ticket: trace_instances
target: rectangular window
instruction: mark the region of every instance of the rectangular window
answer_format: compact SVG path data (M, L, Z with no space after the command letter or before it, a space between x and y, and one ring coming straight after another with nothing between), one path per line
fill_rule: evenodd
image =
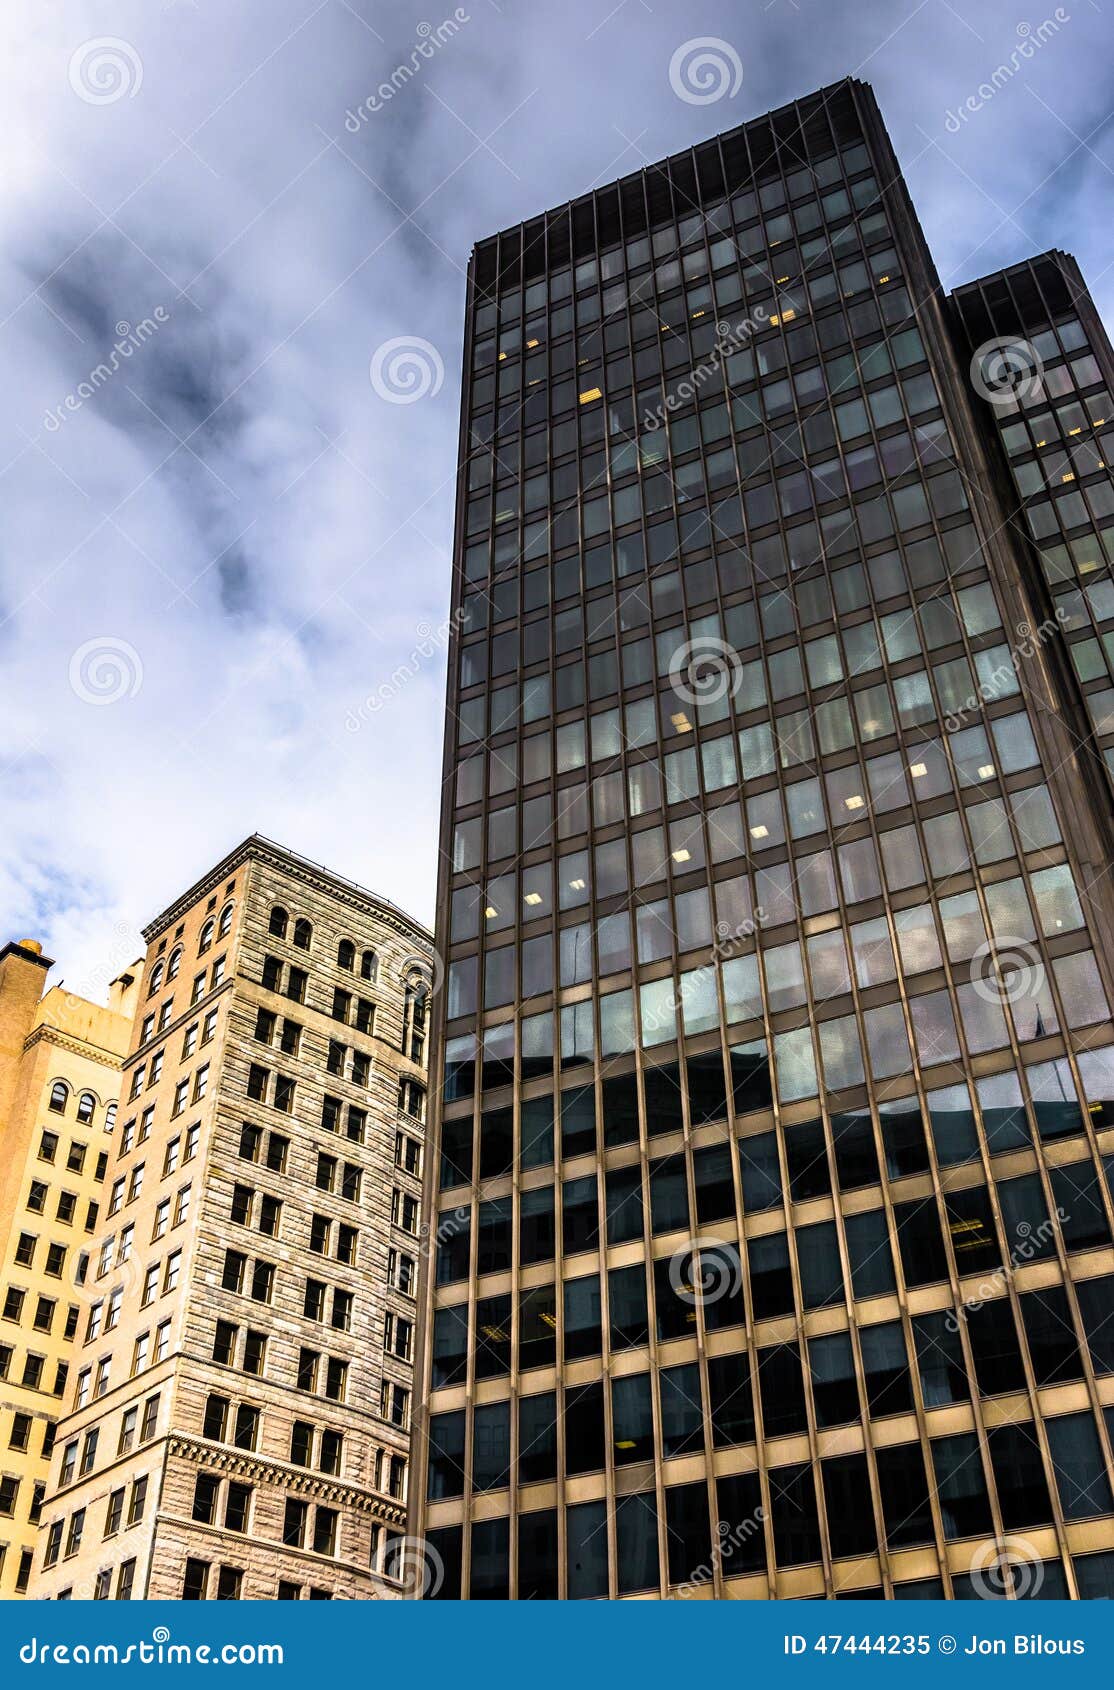
M188 1558L186 1562L182 1593L182 1600L202 1600L207 1598L210 1568L210 1564L195 1558Z

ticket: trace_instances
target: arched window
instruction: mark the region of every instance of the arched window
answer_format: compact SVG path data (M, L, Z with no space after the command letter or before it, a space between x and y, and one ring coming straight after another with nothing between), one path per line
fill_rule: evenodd
M205 923L201 931L198 944L198 954L204 954L212 945L215 929L215 921L211 916Z
M372 981L377 980L378 964L376 953L372 950L368 949L362 952L360 971L362 978Z
M63 1113L68 1105L69 1089L63 1081L59 1080L53 1083L50 1094L49 1107L52 1112Z
M118 1106L117 1101L112 1101L107 1106L104 1125L104 1132L109 1133L113 1132L115 1126Z
M426 1055L426 1039L431 982L420 970L413 970L409 976L405 993L402 1049L411 1060L424 1066Z
M295 946L304 950L309 950L312 937L312 927L307 918L300 918L295 921L293 931L293 942Z
M286 938L288 922L288 912L280 906L274 906L271 911L269 921L269 934L279 938Z
M350 972L354 970L355 962L355 947L352 941L343 938L338 945L337 963L340 968Z
M77 1121L82 1124L88 1124L92 1122L96 1105L96 1100L93 1094L89 1092L83 1092L79 1097L77 1109Z
M149 996L153 994L161 987L164 974L164 962L160 959L156 963L152 972L149 987Z
M171 982L177 978L180 967L182 955L182 947L178 946L170 954L167 970L167 981Z
M229 932L232 924L234 905L230 901L222 911L220 917L217 937L224 938Z

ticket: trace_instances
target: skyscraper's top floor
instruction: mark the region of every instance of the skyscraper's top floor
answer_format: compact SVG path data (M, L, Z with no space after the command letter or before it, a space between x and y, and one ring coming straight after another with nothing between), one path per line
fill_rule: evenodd
M849 77L797 100L476 243L473 255L476 289L484 293L504 292L623 242L652 240L655 256L668 249L655 235L677 222L684 240L686 220L713 214L718 228L761 216L784 216L789 203L828 187L838 191L845 171L854 169L854 159L840 167L840 155L874 137L889 145L872 88L864 82ZM627 254L628 265L640 256Z

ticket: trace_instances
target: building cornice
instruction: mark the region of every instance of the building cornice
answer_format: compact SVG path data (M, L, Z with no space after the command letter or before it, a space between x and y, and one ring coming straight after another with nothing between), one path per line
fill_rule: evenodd
M215 889L242 864L253 861L262 862L335 900L374 918L413 941L422 952L432 951L433 937L429 930L388 900L258 834L246 838L239 846L178 898L141 931L148 945L183 915L201 898Z
M279 1486L292 1493L349 1508L389 1525L405 1526L407 1508L365 1488L315 1471L272 1460L258 1454L178 1433L171 1433L166 1441L169 1454L233 1477Z
M88 1057L101 1065L121 1069L125 1059L124 1054L64 1032L48 1024L43 1024L33 1029L24 1042L23 1051L27 1052L40 1042L56 1046L70 1053Z
M11 955L17 956L23 960L41 967L46 974L54 965L53 959L46 956L40 951L33 950L26 945L18 941L9 941L0 948L0 961Z

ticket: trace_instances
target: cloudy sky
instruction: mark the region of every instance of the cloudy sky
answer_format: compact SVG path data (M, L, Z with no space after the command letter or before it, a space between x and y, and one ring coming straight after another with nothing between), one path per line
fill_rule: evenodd
M139 949L138 927L252 829L265 833L432 917L464 270L473 240L852 72L874 83L946 286L1054 245L1075 251L1103 307L1109 305L1112 168L1109 14L1092 0L1020 13L1016 0L772 0L730 4L661 0L475 0L458 10L372 0L7 0L2 30L0 172L0 937L40 937L71 987L96 993ZM727 44L733 69L717 99L680 98L669 79L677 49L705 35ZM1018 67L976 113L948 121L1002 63ZM375 93L400 65L419 67L385 99ZM1014 50L1047 19L1044 42L1023 59ZM399 361L390 342L425 343Z

